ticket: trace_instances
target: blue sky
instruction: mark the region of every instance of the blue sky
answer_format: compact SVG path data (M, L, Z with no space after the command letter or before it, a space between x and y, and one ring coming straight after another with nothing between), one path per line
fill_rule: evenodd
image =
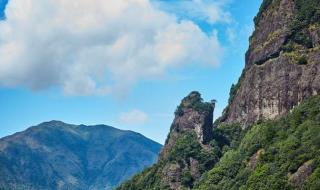
M172 122L175 108L186 95L192 91L196 90L200 92L205 100L218 99L215 116L220 115L227 102L230 86L237 81L244 66L244 56L248 46L248 39L253 29L253 19L259 8L261 0L246 0L238 1L234 0L190 1L153 1L142 6L144 10L153 20L147 19L141 23L141 28L129 23L135 23L135 19L117 15L120 20L126 24L125 31L134 37L132 46L137 49L141 47L135 45L141 40L150 45L146 40L149 30L160 30L167 25L173 25L163 32L179 31L174 41L184 32L187 43L178 44L177 49L186 46L183 58L171 54L175 49L171 50L165 54L153 53L161 59L169 55L174 57L174 61L159 63L149 56L135 57L136 52L123 54L116 57L112 54L107 58L96 52L97 46L87 46L88 43L100 43L102 39L94 40L97 36L107 34L113 36L115 32L122 33L122 25L111 25L120 29L108 32L101 25L110 25L115 22L99 23L99 27L89 20L88 25L96 28L85 29L89 33L78 34L76 43L64 33L59 36L59 31L65 30L69 19L73 21L73 17L69 18L62 14L63 21L47 22L50 15L46 18L48 5L38 0L30 0L28 4L19 6L19 0L13 0L8 3L6 14L7 20L0 21L9 32L1 36L6 36L0 39L0 64L0 79L0 103L1 107L0 122L0 137L6 136L25 129L30 126L49 120L58 120L74 124L106 124L122 129L135 131L163 144ZM171 36L161 35L154 49L165 46L161 41L171 40ZM83 6L88 6L87 10L78 14L85 14L91 10L108 11L98 9L92 5L87 5L85 0L81 0ZM11 50L6 44L22 44L25 49L23 53L17 54L22 50L18 48ZM0 17L4 16L3 11L7 0L0 0ZM83 46L87 53L83 55L78 52L78 46ZM82 29L83 23L90 17L86 17L75 26ZM77 46L60 46L65 41L76 44ZM110 61L116 63L96 66L92 62L104 63ZM145 32L142 37L136 34L130 34L134 30ZM124 55L127 56L128 64L120 65ZM60 29L53 33L46 33L46 28ZM64 53L70 54L77 51L73 57L59 56ZM96 18L109 18L107 14L101 13ZM86 65L86 54L90 59L90 67ZM54 52L49 50L52 44L56 44ZM194 29L194 33L189 34L188 27ZM77 60L73 65L66 67L73 60ZM23 27L24 33L15 32L11 30L19 31ZM45 24L58 22L58 25ZM84 58L80 60L74 57L79 56ZM96 0L98 4L104 1ZM57 11L62 8L57 5ZM34 35L38 30L40 35ZM60 62L50 62L56 59ZM40 16L43 20L36 20ZM8 52L14 56L7 56ZM108 72L101 72L106 68ZM70 8L66 4L65 9ZM80 43L83 38L85 42ZM129 14L138 14L134 12Z

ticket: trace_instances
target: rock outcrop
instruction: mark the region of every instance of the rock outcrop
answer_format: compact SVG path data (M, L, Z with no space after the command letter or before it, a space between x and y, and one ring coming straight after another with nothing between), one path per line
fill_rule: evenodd
M307 162L306 162L301 166L298 169L295 173L290 175L289 180L292 186L296 187L297 188L302 188L303 186L306 182L309 176L312 174L313 170L313 161L311 160Z
M250 46L246 56L246 63L245 68L239 81L231 93L232 98L221 119L222 122L229 123L241 123L244 127L262 119L272 119L280 117L286 114L295 106L308 97L320 94L320 61L319 20L312 21L312 19L299 16L302 8L308 4L306 3L299 4L300 0L265 0L259 14L255 19L256 25L256 29L250 40ZM304 24L303 27L297 28L297 26ZM304 23L296 23L302 20Z
M212 126L213 122L213 114L215 105L215 101L210 102L203 102L200 93L196 92L191 92L188 96L183 99L181 103L177 108L175 112L175 117L173 122L166 142L159 156L160 162L163 161L170 160L169 156L170 156L175 149L180 149L185 152L180 154L184 154L189 150L185 150L175 147L180 145L178 141L184 138L192 143L191 139L188 138L194 134L200 149L210 150L210 146L208 145L210 141L213 137L213 130ZM186 186L191 185L194 181L198 180L200 176L199 165L199 161L194 157L187 155L177 163L175 162L168 162L163 168L163 176L165 176L162 181L163 186L168 186L172 189L181 189L182 185ZM190 184L182 184L185 183L183 179L190 177Z
M261 150L258 150L255 154L251 156L249 161L247 165L248 168L252 170L255 170L257 166L258 162L261 157L265 152L265 150L263 149L259 149Z
M185 132L193 132L196 134L198 141L201 145L205 147L212 139L213 135L213 131L212 127L213 121L214 102L203 102L203 101L199 92L191 92L188 96L183 99L181 103L177 108L175 112L175 117L173 122L171 126L170 132L167 139L163 149L160 154L160 159L165 159L172 148L176 143L178 137Z

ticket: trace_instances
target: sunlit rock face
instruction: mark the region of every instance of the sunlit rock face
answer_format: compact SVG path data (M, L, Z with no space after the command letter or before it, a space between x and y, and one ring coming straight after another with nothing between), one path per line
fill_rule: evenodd
M231 102L225 111L221 120L226 123L241 123L245 127L261 119L272 119L280 117L286 114L295 106L308 97L320 94L320 56L319 35L320 29L318 21L311 21L300 28L295 28L298 24L296 23L300 14L302 8L305 4L300 5L299 1L287 0L277 0L269 1L265 0L259 14L255 19L256 25L256 29L250 39L250 46L246 56L246 65L236 89L234 90Z

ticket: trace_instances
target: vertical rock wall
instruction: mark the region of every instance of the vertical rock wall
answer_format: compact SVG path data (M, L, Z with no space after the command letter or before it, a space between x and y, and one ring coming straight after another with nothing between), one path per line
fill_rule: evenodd
M320 28L318 24L309 25L303 32L312 42L312 47L306 47L300 44L292 42L294 22L298 11L294 0L273 0L271 4L263 8L256 18L256 29L250 40L250 46L246 56L246 65L234 95L234 98L224 112L221 121L227 123L242 123L244 127L253 123L261 119L273 119L284 115L306 98L315 95L320 94L320 57L319 34Z

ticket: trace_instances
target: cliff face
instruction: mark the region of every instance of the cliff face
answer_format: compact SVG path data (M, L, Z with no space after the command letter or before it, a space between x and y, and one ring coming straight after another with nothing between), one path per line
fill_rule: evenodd
M176 143L178 137L183 133L188 132L195 133L198 141L204 148L212 139L213 135L212 127L213 119L214 103L206 103L202 102L201 95L197 92L191 92L188 96L183 99L181 103L177 108L174 120L171 126L170 132L167 139L165 145L160 154L160 159L165 159L172 148Z
M203 103L199 93L194 92L182 100L181 105L177 108L175 117L166 143L161 153L158 163L120 186L117 190L140 189L168 190L175 189L195 189L199 190L216 189L226 190L233 189L257 189L261 190L278 189L320 189L320 151L320 96L316 96L320 93L320 0L264 0L259 13L255 19L256 29L250 40L250 46L246 56L246 65L238 83L231 88L229 104L219 121L212 126L212 115L215 103Z
M213 120L213 114L215 102L203 102L201 95L197 92L192 92L186 97L185 97L175 111L175 117L173 122L166 142L162 150L157 164L120 186L118 189L128 190L145 189L165 190L172 189L176 190L183 189L191 189L200 180L201 174L214 165L218 160L218 156L221 150L214 146L214 135L212 126Z
M320 93L320 52L319 39L320 33L319 20L319 2L314 0L300 1L302 0L264 0L263 4L258 15L255 19L256 27L255 31L250 39L250 46L246 56L246 65L238 84L232 90L230 104L224 113L221 121L228 123L240 123L247 126L261 119L273 119L284 115L306 98Z
M166 142L160 154L160 162L162 161L166 162L163 167L162 174L164 177L161 182L162 185L171 189L180 189L183 187L191 187L193 183L199 179L200 175L200 166L201 162L200 157L200 150L210 150L209 142L213 139L213 131L212 127L213 119L214 103L203 102L201 95L197 92L191 92L188 96L184 98L178 107L175 113L175 118L173 122ZM186 154L180 159L176 160L177 156L181 156L181 154ZM199 153L199 155L194 155L194 153L187 151L194 151ZM182 178L189 178L190 178L187 182Z

